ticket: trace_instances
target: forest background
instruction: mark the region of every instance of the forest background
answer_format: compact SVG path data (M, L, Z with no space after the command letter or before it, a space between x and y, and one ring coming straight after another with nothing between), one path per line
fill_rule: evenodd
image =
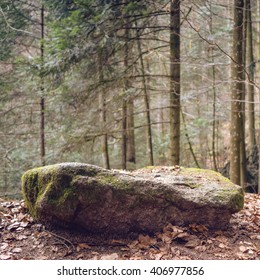
M134 169L150 165L176 165L213 169L221 172L235 183L242 185L247 191L258 192L258 148L260 144L260 111L259 98L260 76L260 1L256 0L193 0L150 1L94 0L1 0L0 7L0 196L20 197L20 179L23 172L34 167L66 161L75 161L93 164L109 168Z

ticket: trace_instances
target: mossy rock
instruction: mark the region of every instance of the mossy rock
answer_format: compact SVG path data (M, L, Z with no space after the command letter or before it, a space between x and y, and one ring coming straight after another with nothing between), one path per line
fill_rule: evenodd
M182 225L193 223L201 223L211 228L224 228L228 225L231 215L243 208L244 197L242 188L232 183L218 173L208 170L178 168L180 167L150 167L131 172L115 170L108 170L92 165L77 163L63 163L37 168L27 171L22 178L22 189L26 205L34 219L42 223L69 228L82 229L89 232L112 233L145 232L154 232L159 230L167 223Z

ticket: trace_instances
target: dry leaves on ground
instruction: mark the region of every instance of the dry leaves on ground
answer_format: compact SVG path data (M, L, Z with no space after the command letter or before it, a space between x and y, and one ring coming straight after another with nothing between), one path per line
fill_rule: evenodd
M156 260L175 259L240 259L251 260L260 259L260 195L252 194L246 194L245 199L245 206L243 210L233 215L228 229L224 231L215 231L209 230L203 225L197 225L193 224L186 227L181 227L170 224L166 225L161 231L153 235L142 234L123 237L100 235L88 235L77 232L71 232L63 230L47 230L43 225L35 223L28 213L24 205L23 201L6 201L0 198L0 260L35 259L91 259L102 260L131 259L135 260L142 259L152 259Z

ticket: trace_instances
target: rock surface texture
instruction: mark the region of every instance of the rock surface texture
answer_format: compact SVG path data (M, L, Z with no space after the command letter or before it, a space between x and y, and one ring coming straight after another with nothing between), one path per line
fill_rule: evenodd
M78 228L89 232L110 233L147 232L154 232L159 230L168 223L179 225L185 225L193 223L203 224L211 228L224 228L228 225L231 214L237 212L243 208L244 197L242 188L233 184L227 179L214 171L173 167L148 167L132 172L114 170L110 171L96 166L78 163L62 163L28 170L22 177L22 189L26 204L30 213L37 221L51 225L69 228Z

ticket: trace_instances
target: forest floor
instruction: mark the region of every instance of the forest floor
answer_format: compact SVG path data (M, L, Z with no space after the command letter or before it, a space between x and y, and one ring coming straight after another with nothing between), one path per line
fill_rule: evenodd
M166 260L170 259L185 260L229 259L250 260L260 260L260 195L252 194L245 194L245 206L243 210L233 215L228 229L215 231L209 230L203 225L191 225L187 227L180 227L169 224L164 227L161 231L151 236L142 234L125 237L98 235L88 235L78 232L74 232L63 230L46 229L42 224L36 224L27 212L23 201L13 201L0 199L0 260L18 260L23 259L30 260L63 259L76 260L80 259L109 260L124 259L129 260Z

